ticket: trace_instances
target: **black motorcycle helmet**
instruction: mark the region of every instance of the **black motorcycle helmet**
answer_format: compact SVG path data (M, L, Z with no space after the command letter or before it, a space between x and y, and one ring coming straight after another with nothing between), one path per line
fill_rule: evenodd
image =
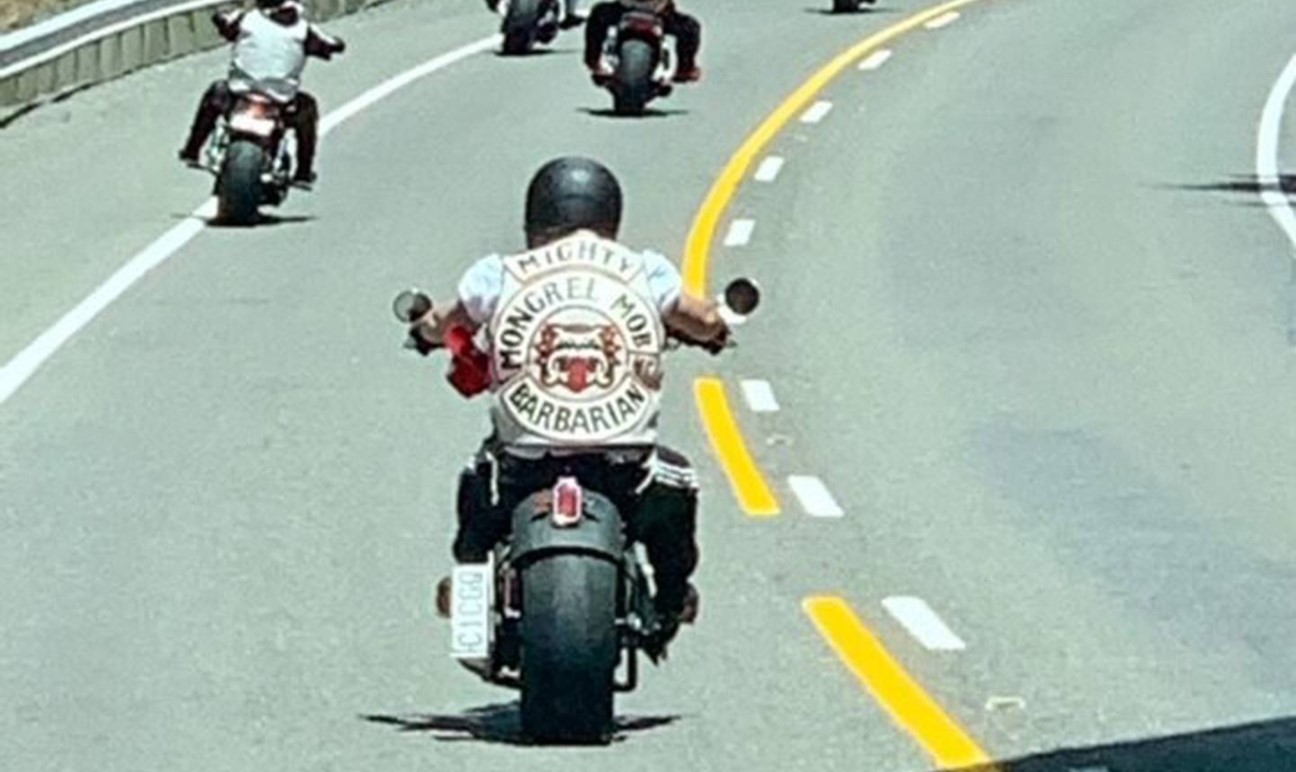
M597 161L581 157L561 157L547 163L536 172L528 186L525 213L525 230L529 247L533 248L581 229L591 230L606 238L614 239L618 233L622 212L622 195L619 183L611 171Z

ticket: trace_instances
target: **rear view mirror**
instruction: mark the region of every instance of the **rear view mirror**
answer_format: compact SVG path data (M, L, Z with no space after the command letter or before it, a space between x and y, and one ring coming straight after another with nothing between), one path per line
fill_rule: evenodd
M412 323L423 317L432 310L433 304L430 298L419 289L412 289L401 292L394 300L392 306L393 313L399 321L406 323Z
M726 287L723 294L724 305L731 311L740 316L747 316L757 308L761 299L761 290L754 280L744 277L740 277L730 282Z

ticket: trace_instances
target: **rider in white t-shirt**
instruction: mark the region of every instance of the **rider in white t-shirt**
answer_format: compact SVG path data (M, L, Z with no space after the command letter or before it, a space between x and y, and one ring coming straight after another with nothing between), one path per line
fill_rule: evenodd
M319 108L316 99L301 88L301 78L308 56L327 60L345 50L345 43L306 20L304 7L296 0L257 0L254 10L229 10L213 14L212 20L222 36L233 44L228 78L213 82L202 97L187 138L178 155L187 164L198 165L203 147L221 116L231 110L235 93L251 89L260 91L287 105L284 122L296 132L298 156L292 184L308 189L315 181L314 163L318 138Z
M662 643L696 611L696 594L687 582L698 561L695 533L697 492L689 460L657 442L662 353L668 335L718 352L729 333L714 303L684 292L679 271L661 254L633 250L615 242L622 210L620 185L606 167L584 158L559 158L537 172L528 189L526 217L527 252L483 257L470 267L459 282L457 299L414 325L412 332L425 340L441 342L454 329L484 342L478 388L490 389L493 431L461 476L458 499L459 530L453 547L459 562L481 562L508 532L510 512L522 497L567 473L608 495L627 516L630 535L645 546L658 588L655 603L667 621ZM439 601L448 600L448 584L443 583Z

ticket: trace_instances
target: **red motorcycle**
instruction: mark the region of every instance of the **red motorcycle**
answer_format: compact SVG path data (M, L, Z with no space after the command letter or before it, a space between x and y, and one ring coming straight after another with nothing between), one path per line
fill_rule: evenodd
M286 128L283 113L288 107L268 94L254 89L238 94L231 110L220 122L208 146L206 167L216 175L215 192L218 202L218 217L221 221L237 225L253 225L257 220L259 207L263 205L274 206L281 204L287 197L294 164L292 143L286 139Z
M452 656L489 683L521 690L521 731L530 742L603 744L612 740L614 694L637 688L639 651L658 660L649 640L660 624L652 599L649 571L627 535L623 516L611 499L593 489L576 468L562 473L552 487L535 491L512 511L510 532L485 563L456 565L451 580L449 606ZM464 395L480 393L489 386L489 363L464 328L453 328L443 341L432 342L411 332L405 346L425 355L444 346L453 360L450 381ZM725 291L726 311L743 317L754 310L761 299L758 287L748 279L736 279ZM397 296L392 308L400 322L412 324L433 309L429 297L413 289ZM707 346L714 354L724 347Z
M641 115L649 102L656 98L668 96L673 91L672 80L677 65L673 40L666 36L663 22L658 15L649 11L627 10L617 25L609 30L602 53L605 69L613 74L603 84L613 95L615 113L619 115Z

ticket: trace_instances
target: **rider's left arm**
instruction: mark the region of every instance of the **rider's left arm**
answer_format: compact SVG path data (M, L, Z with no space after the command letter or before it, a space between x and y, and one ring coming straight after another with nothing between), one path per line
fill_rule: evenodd
M451 302L434 305L433 309L414 325L414 332L428 341L440 343L451 328L461 327L473 334L491 318L499 300L503 284L503 265L498 255L490 255L473 263L460 279L457 289L457 297Z
M444 340L446 333L452 328L461 327L471 332L475 332L479 325L471 316L462 301L457 299L452 303L438 304L421 319L413 325L413 332L426 341L439 343Z

